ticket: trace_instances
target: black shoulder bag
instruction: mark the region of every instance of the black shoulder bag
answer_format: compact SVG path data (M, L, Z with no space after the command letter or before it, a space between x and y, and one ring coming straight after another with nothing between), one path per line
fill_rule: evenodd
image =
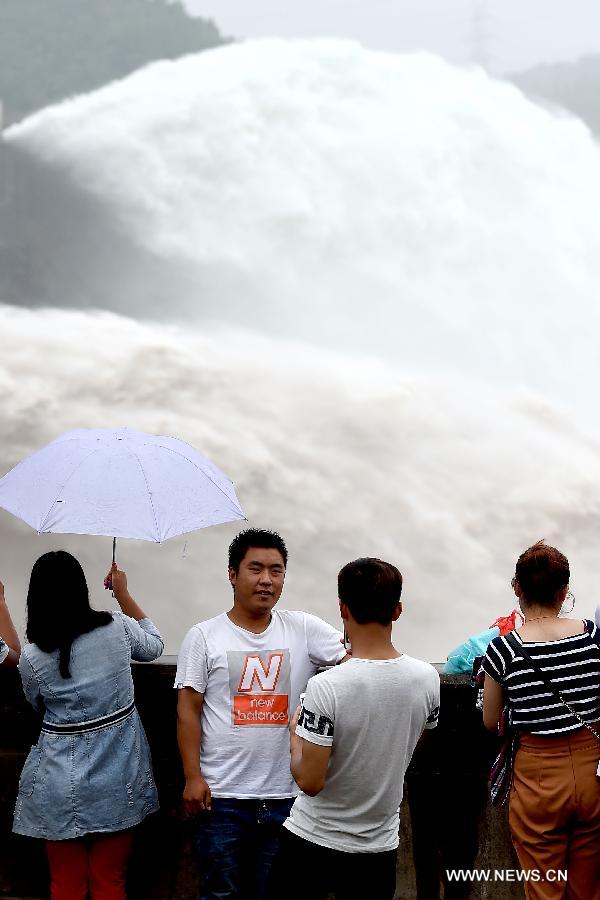
M499 734L503 739L500 750L493 764L488 780L488 791L492 804L499 807L503 806L509 795L512 784L514 759L518 748L519 736L517 731L512 725L512 712L507 702L503 710L500 722Z

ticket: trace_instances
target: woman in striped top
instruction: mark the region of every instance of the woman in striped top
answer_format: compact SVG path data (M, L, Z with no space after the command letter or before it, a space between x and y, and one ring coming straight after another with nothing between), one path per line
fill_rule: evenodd
M510 707L513 725L519 730L520 741L514 764L509 816L512 837L522 869L541 873L524 884L527 900L600 900L600 778L597 774L600 756L600 634L593 622L559 617L568 592L570 574L568 561L562 553L540 541L520 555L512 583L526 622L514 635L518 646L513 648L507 635L491 641L485 659L484 724L496 731L505 703ZM567 870L567 880L556 881L558 870ZM557 687L567 706L549 687ZM551 683L545 684L532 662Z

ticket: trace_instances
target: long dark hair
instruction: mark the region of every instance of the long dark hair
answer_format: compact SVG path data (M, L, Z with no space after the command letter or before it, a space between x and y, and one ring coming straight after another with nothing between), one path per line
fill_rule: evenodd
M109 612L93 610L90 605L87 583L80 563L70 553L61 550L46 553L37 560L32 569L27 598L27 639L38 646L44 653L59 649L59 671L63 678L71 678L69 665L72 643L78 636L110 623L113 617Z

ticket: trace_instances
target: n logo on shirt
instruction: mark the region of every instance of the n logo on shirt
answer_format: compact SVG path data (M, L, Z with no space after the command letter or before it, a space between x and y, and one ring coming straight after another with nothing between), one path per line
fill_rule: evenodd
M259 655L247 655L243 671L238 688L238 692L248 692L252 691L256 683L259 691L266 692L274 692L279 678L283 659L283 653L272 653L269 657L268 664L266 669L261 658Z
M261 652L227 651L230 687L232 703L232 724L236 727L283 727L289 724L290 665L289 649L275 648Z

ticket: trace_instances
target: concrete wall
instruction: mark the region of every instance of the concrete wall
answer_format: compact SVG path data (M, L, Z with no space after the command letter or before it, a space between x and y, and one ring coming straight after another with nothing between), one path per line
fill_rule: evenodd
M504 812L499 812L488 805L485 784L489 764L495 750L495 739L484 732L479 711L475 711L473 692L464 676L442 676L441 722L415 756L407 775L402 814L397 900L435 900L465 898L504 900L524 896L520 884L507 882L474 884L444 883L446 868L517 869L517 864L508 835ZM198 882L191 850L189 825L181 813L180 799L182 786L175 737L174 659L168 657L156 663L134 665L137 704L149 738L162 810L139 828L131 869L129 896L135 900L197 900ZM0 898L31 900L48 896L46 864L42 842L11 834L10 827L20 771L29 746L36 741L40 722L23 698L17 673L0 666Z

